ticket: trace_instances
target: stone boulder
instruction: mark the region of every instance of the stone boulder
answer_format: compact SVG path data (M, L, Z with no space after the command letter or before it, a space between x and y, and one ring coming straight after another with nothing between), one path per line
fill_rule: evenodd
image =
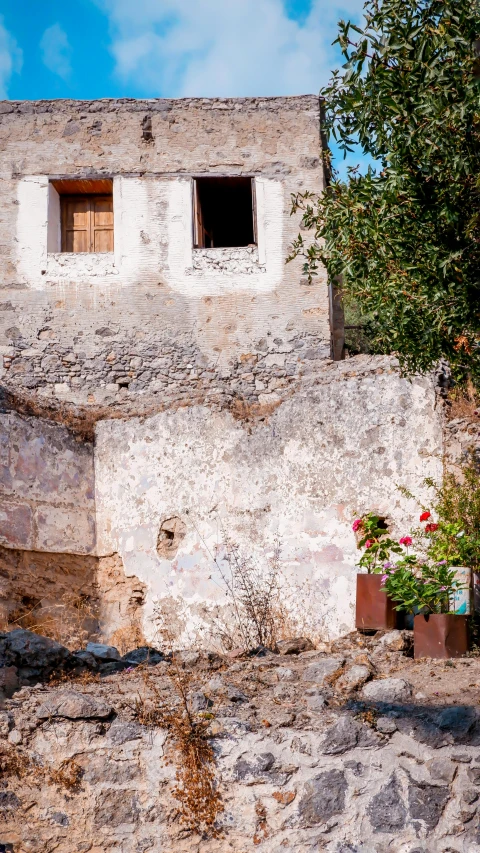
M16 629L0 636L0 657L3 667L16 667L19 684L31 684L44 680L56 671L68 668L72 665L72 656L69 650L54 640L24 629Z
M36 715L41 720L53 718L65 718L73 720L90 719L106 719L110 717L113 712L113 708L101 700L91 696L83 694L73 690L68 690L51 696L37 710Z
M345 795L348 787L345 774L342 770L332 769L318 775L304 785L304 792L299 804L299 813L303 824L308 826L326 823L334 816L343 812L345 808Z
M386 679L375 680L368 683L362 689L361 694L362 698L372 702L389 703L407 702L412 699L413 690L412 685L404 679L400 678L384 678Z
M89 642L86 647L86 651L99 661L104 662L120 661L120 655L118 651L115 647L98 643Z
M122 660L133 666L145 663L149 665L155 665L165 660L164 655L158 650L154 648L145 646L131 650L122 656Z
M306 651L314 650L314 644L307 638L295 638L293 639L281 640L277 642L276 647L278 654L285 655L299 654Z
M337 656L330 656L328 657L323 657L316 660L306 667L303 674L303 680L307 682L311 682L319 684L323 684L326 679L341 669L344 663L344 658Z

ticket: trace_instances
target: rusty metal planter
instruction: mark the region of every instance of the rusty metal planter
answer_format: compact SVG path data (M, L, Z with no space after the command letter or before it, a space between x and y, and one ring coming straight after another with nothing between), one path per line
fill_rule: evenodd
M356 619L355 623L357 630L383 630L396 628L399 620L392 601L382 589L381 574L358 574L356 590Z
M468 628L468 617L460 614L422 614L414 617L414 658L427 657L441 659L446 659L464 656L469 647Z

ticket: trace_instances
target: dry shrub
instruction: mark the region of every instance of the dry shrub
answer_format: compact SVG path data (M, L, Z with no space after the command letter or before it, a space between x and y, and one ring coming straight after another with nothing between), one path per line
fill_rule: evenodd
M170 676L174 689L170 703L166 704L148 672L144 670L143 675L147 695L138 697L133 708L135 719L144 726L166 729L171 739L174 748L176 769L176 784L172 795L179 802L179 817L189 831L194 831L204 837L218 838L220 834L216 824L218 816L223 810L222 800L216 784L215 758L208 734L209 720L199 716L194 716L190 710L187 699L191 675L177 666L175 676Z
M277 616L280 605L281 588L280 581L280 544L276 540L272 555L265 564L260 564L253 556L243 554L235 543L225 534L223 543L215 560L224 584L229 604L229 619L216 618L213 628L227 650L240 645L246 652L258 646L274 649L278 638L278 623Z
M49 783L64 788L70 792L75 793L80 790L80 785L83 774L83 768L71 758L65 760L56 768L49 771L48 778Z
M458 385L449 390L447 399L449 406L448 415L449 419L462 418L473 420L477 420L480 407L480 399L476 390L471 380L467 380L464 385Z
M34 776L38 768L32 764L31 760L27 754L17 748L7 747L2 743L0 750L0 776L5 779L11 777L15 777L21 779Z
M70 649L82 648L91 637L98 624L98 616L97 607L90 596L81 592L70 593L65 592L57 603L53 604L43 599L33 601L27 609L23 608L10 615L8 628L18 627L39 633L56 641Z
M109 639L109 643L119 650L120 655L123 655L132 650L145 645L145 639L141 628L136 622L131 622L130 624L120 627L113 633Z

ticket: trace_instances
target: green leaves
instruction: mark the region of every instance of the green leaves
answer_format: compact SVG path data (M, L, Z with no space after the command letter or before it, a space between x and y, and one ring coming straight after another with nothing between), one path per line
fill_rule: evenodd
M292 248L292 256L303 255L305 274L315 275L322 263L332 278L341 276L344 294L375 320L373 331L374 350L386 352L396 351L406 372L428 372L442 357L448 359L457 377L469 372L480 383L480 350L476 342L480 324L480 230L478 177L480 173L480 95L476 41L480 30L480 4L476 0L367 0L363 29L340 21L338 41L345 57L344 69L333 73L329 86L322 91L326 104L325 135L337 139L341 151L350 151L356 143L382 165L362 176L352 169L346 183L336 177L319 200L307 194L294 198L294 208L304 212L304 226L313 232L310 245L300 236Z

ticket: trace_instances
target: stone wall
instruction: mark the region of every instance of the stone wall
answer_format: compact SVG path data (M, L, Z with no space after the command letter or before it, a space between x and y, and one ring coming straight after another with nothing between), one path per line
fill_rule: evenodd
M0 415L0 444L2 456L0 474L0 544L8 547L51 552L67 552L73 554L94 554L96 543L93 444L76 439L67 428L36 417L26 417L10 412Z
M478 702L479 659L448 661L409 661L398 649L403 643L398 631L379 639L350 638L328 655L317 650L287 657L274 654L232 661L213 654L179 653L174 662L168 657L138 672L128 661L107 662L84 656L101 670L101 677L21 688L0 712L0 758L2 762L0 845L9 853L73 853L143 853L174 849L180 853L249 853L255 849L271 853L480 853L480 717ZM177 767L186 768L173 731L161 726L162 711L183 710L175 685L181 670L193 720L210 719L208 733L214 754L214 778L224 806L217 816L217 838L190 831L179 815ZM17 663L44 664L60 652L21 634L11 638ZM1 636L2 653L8 652L8 638Z
M205 398L218 407L229 407L238 397L249 404L263 402L283 386L290 386L305 365L330 356L329 293L323 273L313 285L302 276L300 261L285 265L288 248L299 229L299 216L290 217L291 194L303 189L322 190L323 180L320 158L320 110L317 96L285 98L110 101L1 102L0 107L0 165L2 204L0 215L0 354L3 358L0 379L12 390L49 403L65 401L89 407L118 407L123 413L138 414L145 408ZM113 177L115 248L111 255L70 255L47 251L49 224L49 177ZM253 250L192 250L192 175L253 175L256 183L258 246ZM143 134L145 115L151 118L153 140Z
M198 406L163 412L147 419L105 420L97 423L95 449L96 504L99 554L119 553L128 576L136 576L146 587L144 634L151 640L155 638L155 612L165 614L176 641L185 644L200 636L226 603L222 573L229 569L222 557L222 545L228 539L266 571L277 541L280 545L282 582L291 616L303 621L312 637L335 635L352 629L357 553L351 522L357 515L373 509L389 519L393 535L402 536L418 519L418 504L405 498L396 487L402 485L426 501L425 476L442 477L442 411L437 406L433 383L429 378L402 380L388 358L361 356L332 364L319 371L267 415L247 422L235 419L231 413ZM176 518L182 532L167 552L158 548L161 525Z

